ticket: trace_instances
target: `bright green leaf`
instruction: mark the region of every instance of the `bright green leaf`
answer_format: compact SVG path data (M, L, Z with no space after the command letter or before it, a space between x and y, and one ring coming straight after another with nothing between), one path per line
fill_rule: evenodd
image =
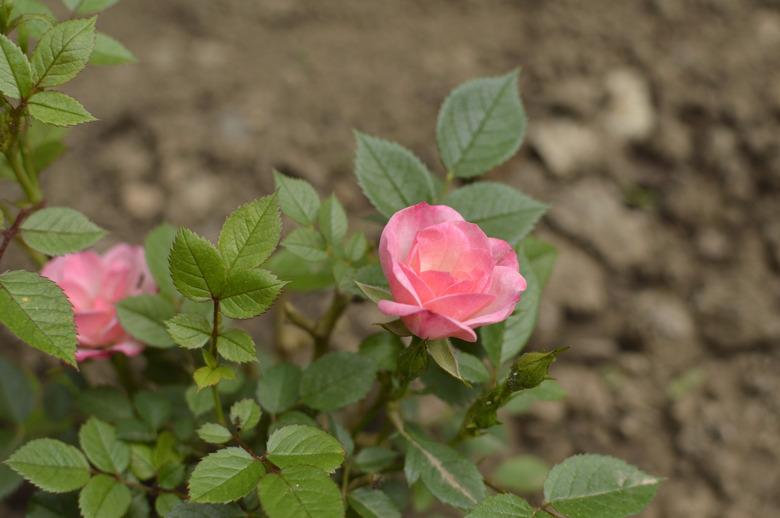
M199 437L206 442L214 444L222 444L228 442L232 437L231 432L222 425L214 423L205 423L196 431Z
M294 466L303 465L314 466L328 472L333 472L344 460L345 452L338 440L320 429L302 425L292 425L276 430L270 437L267 445L268 459L273 463L283 469Z
M272 273L266 270L259 269L257 270L249 270L235 271L230 274L221 296L221 309L224 315L230 318L245 319L257 316L265 312L273 303L280 293L286 282L280 280Z
M118 474L123 472L128 467L130 459L130 450L128 446L117 439L114 427L94 417L90 417L81 427L79 431L79 442L82 449L91 463L101 471Z
M261 409L253 400L248 398L239 401L233 404L230 410L230 422L234 425L237 430L243 431L252 430L259 422L261 415Z
M470 177L482 174L508 160L520 147L526 128L526 116L518 94L517 70L503 76L472 80L461 85L451 92L442 105L437 122L437 142L442 160L447 169L459 177Z
M35 212L26 219L21 226L22 235L26 243L37 251L50 255L62 255L80 251L92 245L105 235L105 231L96 225L80 212L69 208L59 207L43 208Z
M97 120L97 119L84 108L79 101L62 93L53 91L45 91L34 94L28 101L28 108L31 115L40 122L57 126L69 126Z
M298 228L292 232L283 240L282 245L290 252L307 261L324 261L327 257L325 241L321 235L315 230L308 228Z
M74 11L78 14L84 15L97 13L106 9L116 4L119 0L63 0L63 2L70 10Z
M229 380L235 378L235 372L230 368L226 366L221 366L215 367L205 366L197 369L193 374L193 378L199 389L218 384L221 380Z
M256 396L262 407L272 414L278 414L290 409L298 401L300 384L302 373L298 366L284 362L275 365L264 372L258 383Z
M46 491L54 493L68 492L83 487L89 480L89 466L83 454L76 448L54 439L36 439L29 442L13 453L5 463L24 478L36 486Z
M250 269L261 265L274 251L279 241L281 230L281 222L277 197L275 194L257 199L240 207L229 216L223 226L219 237L218 246L224 260L227 272Z
M344 352L332 352L323 356L311 364L304 372L301 380L300 391L301 398L304 403L312 408L323 411L332 411L359 400L366 396L374 382L377 369L372 360L356 353Z
M152 461L152 451L150 447L142 444L134 444L130 446L130 470L134 476L140 480L147 480L151 478L155 475L155 468Z
M293 466L277 474L269 474L260 481L258 489L260 499L263 509L270 518L297 518L301 517L332 518L343 518L345 511L340 492L337 486L325 472L316 468L307 466Z
M162 493L155 500L155 510L160 517L167 517L172 510L182 501L177 495L170 493Z
M456 359L451 345L448 339L440 339L438 340L433 340L428 343L428 351L436 363L444 370L452 376L462 381L465 381L460 371L460 367Z
M313 224L316 221L320 205L320 201L317 193L310 183L302 179L291 178L277 171L273 171L274 179L278 193L279 203L283 212L289 217L295 221L303 225Z
M224 263L218 251L210 242L184 227L177 232L171 251L169 261L171 277L176 288L184 296L195 301L204 301L220 295L225 285L226 279L226 272Z
M189 349L196 349L204 346L209 340L211 336L212 327L207 318L199 315L181 313L166 321L165 325L168 333L175 343L180 346Z
M246 451L237 447L230 447L218 451L207 456L201 460L195 468L189 480L189 494L192 501L208 503L226 503L239 499L250 492L265 473L262 463L254 458Z
M510 494L501 494L489 497L484 500L465 517L468 518L552 518L548 514L542 511L536 511L524 500L517 496Z
M490 374L482 360L473 355L457 351L456 356L457 362L461 373L464 380L473 383L487 383L490 379Z
M136 58L131 51L126 48L122 43L104 33L97 32L95 39L95 46L89 60L89 64L100 65L113 65L137 62Z
M144 294L123 299L116 305L117 315L122 326L131 336L148 345L163 348L172 347L174 343L166 328L165 321L173 317L175 313L173 305L164 298L156 294Z
M358 146L355 161L355 174L364 193L375 208L384 216L389 217L399 210L423 201L433 201L435 194L433 180L427 168L413 153L397 144L364 134L356 132Z
M79 497L79 507L84 518L122 518L130 505L132 498L129 488L113 478L103 474L99 474L91 479L87 485L81 490Z
M146 262L153 277L161 293L167 296L172 297L178 295L172 281L169 266L169 256L176 234L176 230L173 226L166 224L161 224L151 231L146 237L144 244Z
M548 206L504 184L493 182L477 182L455 190L445 198L444 203L455 209L468 221L479 225L488 236L503 239L514 245L527 235L546 211Z
M53 282L34 273L23 271L10 271L0 275L0 321L15 335L33 347L75 366L76 335L71 306L61 289Z
M27 96L30 92L32 85L32 74L30 64L24 52L12 41L6 35L0 35L0 92L9 97L16 99Z
M356 489L349 494L348 501L351 508L362 518L401 518L401 514L389 496L382 491L365 487L361 487Z
M319 228L322 234L330 245L335 245L339 244L346 234L348 225L347 221L347 217L343 207L335 196L332 195L322 203L319 212Z
M231 329L219 335L217 342L217 350L221 356L230 361L240 363L257 361L257 355L255 343L250 335L241 329Z
M572 456L552 469L544 485L545 500L555 509L571 518L622 518L640 513L653 498L661 480L645 473L621 460L603 455L586 454Z

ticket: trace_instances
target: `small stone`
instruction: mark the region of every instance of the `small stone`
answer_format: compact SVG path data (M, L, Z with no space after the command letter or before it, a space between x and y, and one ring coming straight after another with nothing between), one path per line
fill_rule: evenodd
M724 233L713 227L705 227L696 235L696 244L699 252L703 257L715 261L725 260L729 255L730 249L730 243L728 238Z
M601 160L601 144L598 134L589 127L571 120L561 118L557 119L537 121L531 128L529 134L529 141L550 171L555 175L562 178L567 178L584 169L597 163Z
M165 197L159 186L144 182L137 182L133 181L122 186L121 191L122 202L126 210L134 217L138 219L147 220L153 219L159 214L163 207Z
M558 259L551 276L546 296L552 301L558 303L568 310L576 314L587 315L592 315L605 309L608 301L606 286L606 275L598 263L588 255L577 248L569 245L560 245L556 244L559 249Z
M652 102L650 88L643 76L631 69L618 69L609 73L605 82L608 95L608 105L604 117L604 126L609 133L620 140L634 141L646 139L653 130L655 122L655 112Z
M172 204L192 217L201 218L211 213L216 204L222 197L224 185L217 177L206 173L201 173L188 180L181 185L175 194L174 200Z
M116 138L105 143L100 149L97 156L97 164L99 168L119 174L124 180L138 180L150 173L153 167L154 157L152 153L139 136L130 135L120 138Z

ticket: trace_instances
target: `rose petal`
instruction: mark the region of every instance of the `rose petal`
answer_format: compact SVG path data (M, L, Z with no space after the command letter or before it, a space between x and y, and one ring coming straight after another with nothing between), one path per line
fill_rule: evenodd
M508 267L499 266L494 269L491 287L488 293L495 295L495 300L480 311L472 318L463 323L473 328L502 321L506 319L513 311L520 299L520 295L527 287L526 281L518 271Z
M76 362L82 362L89 359L102 359L110 357L111 353L104 349L84 349L78 348L75 354Z
M509 243L503 240L494 238L489 238L489 242L492 256L496 266L504 266L519 271L519 266L516 252Z
M103 281L103 263L100 257L95 252L88 251L75 254L70 254L56 258L48 262L42 270L41 274L58 284L67 281L78 285L91 297L96 297L100 292Z
M462 322L468 319L495 300L495 295L479 293L467 293L441 296L428 302L424 305L425 309L429 310L457 321Z
M127 356L131 357L139 355L143 351L144 347L143 345L133 340L129 339L125 341L113 346L108 350L114 353L121 353Z
M449 337L453 337L472 342L476 342L476 335L474 331L468 327L444 315L441 315L430 311L424 310L409 316L402 317L403 322L412 333L421 338L434 340Z
M424 309L418 306L386 300L380 300L378 303L379 310L389 316L408 316L424 310Z

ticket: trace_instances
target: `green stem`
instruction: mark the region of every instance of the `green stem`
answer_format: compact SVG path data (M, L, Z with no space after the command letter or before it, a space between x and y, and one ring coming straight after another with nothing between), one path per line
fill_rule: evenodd
M330 306L324 315L320 319L315 327L314 356L315 360L324 355L329 349L331 336L336 324L348 305L349 298L335 290Z
M210 350L215 359L217 357L217 344L221 323L220 300L215 298L213 301L213 318L211 339ZM226 427L228 426L225 418L221 400L218 391L218 385L212 385L211 388L214 401L215 411L216 416L219 423Z
M211 389L214 401L215 411L216 417L218 422L223 426L227 427L228 425L224 415L224 412L222 406L221 399L219 395L217 385L212 385Z
M17 181L23 190L28 201L33 204L39 203L42 199L42 194L38 185L32 181L23 167L16 149L16 140L14 137L13 142L13 146L5 153L7 160L13 171Z

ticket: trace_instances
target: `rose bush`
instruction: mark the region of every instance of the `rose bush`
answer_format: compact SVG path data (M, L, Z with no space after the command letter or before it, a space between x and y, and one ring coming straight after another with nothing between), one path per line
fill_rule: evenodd
M378 307L387 315L398 316L415 336L426 339L454 337L471 342L476 342L475 328L503 321L511 314L526 287L526 282L520 272L516 253L506 241L487 237L479 226L465 221L457 211L445 205L431 205L423 203L403 209L392 216L381 234L379 253L383 271L388 281L394 301L381 300Z
M147 267L143 247L119 243L101 256L95 252L87 251L54 258L43 267L41 274L58 284L69 300L73 308L79 346L76 352L76 360L80 362L92 358L105 358L117 352L134 357L142 352L144 345L127 333L122 327L117 316L116 303L128 297L154 293L157 289L153 278Z

